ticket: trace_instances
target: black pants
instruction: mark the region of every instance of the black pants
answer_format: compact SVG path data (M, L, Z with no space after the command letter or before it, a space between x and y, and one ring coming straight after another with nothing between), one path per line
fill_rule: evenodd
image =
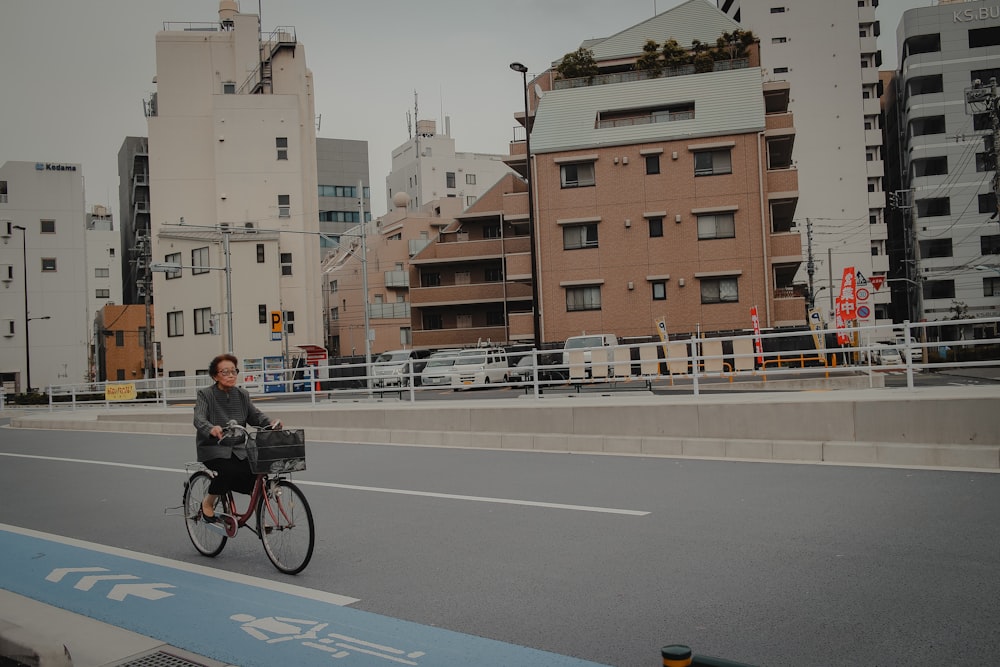
M246 494L252 493L257 476L251 471L248 459L238 459L234 454L228 459L218 458L203 462L206 467L218 473L212 480L207 491L213 495L222 495L229 491L233 491Z

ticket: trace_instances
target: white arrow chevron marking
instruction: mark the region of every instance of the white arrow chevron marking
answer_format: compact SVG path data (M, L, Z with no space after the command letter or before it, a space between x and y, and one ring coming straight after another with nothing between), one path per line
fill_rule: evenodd
M154 583L152 584L119 584L115 585L107 596L110 600L123 601L128 595L138 596L150 600L155 600L174 595L172 593L166 592L158 589L175 587L172 585L161 583Z
M68 573L91 572L107 572L107 568L95 567L87 567L83 568L59 568L52 570L46 578L47 581L54 582L60 582Z
M132 580L140 578L133 575L98 575L96 576L88 576L81 578L79 582L73 587L79 590L86 591L90 591L98 581L113 580Z

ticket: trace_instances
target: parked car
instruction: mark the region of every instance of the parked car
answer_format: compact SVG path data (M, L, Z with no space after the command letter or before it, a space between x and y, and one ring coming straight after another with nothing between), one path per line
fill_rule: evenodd
M561 362L561 353L543 353L538 355L539 378L540 382L561 382L569 379L566 369L559 366ZM510 369L510 382L534 382L535 360L531 354L526 354L517 359Z
M503 348L495 347L482 347L460 351L451 369L458 387L481 386L499 382L504 383L508 382L510 369L506 352Z
M373 386L377 388L408 387L411 373L415 380L415 385L420 386L420 376L430 352L426 350L396 350L381 353L375 359L372 366Z
M461 350L457 349L437 350L429 356L421 373L421 386L451 386L456 383L453 368L457 356Z
M872 362L880 365L891 366L897 366L905 364L899 351L895 346L883 343L874 343L872 346Z

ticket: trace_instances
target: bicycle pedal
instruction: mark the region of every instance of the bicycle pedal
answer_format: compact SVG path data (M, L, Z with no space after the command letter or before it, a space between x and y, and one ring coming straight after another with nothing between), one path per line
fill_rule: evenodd
M227 537L235 537L239 527L236 518L231 515L223 513L217 513L216 516L221 522L224 527Z

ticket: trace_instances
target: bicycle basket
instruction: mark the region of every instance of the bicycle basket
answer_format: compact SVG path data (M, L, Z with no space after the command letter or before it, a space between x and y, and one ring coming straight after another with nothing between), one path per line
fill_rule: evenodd
M304 430L264 430L250 433L247 444L248 454L251 470L257 474L277 474L298 471L306 469L304 437Z

